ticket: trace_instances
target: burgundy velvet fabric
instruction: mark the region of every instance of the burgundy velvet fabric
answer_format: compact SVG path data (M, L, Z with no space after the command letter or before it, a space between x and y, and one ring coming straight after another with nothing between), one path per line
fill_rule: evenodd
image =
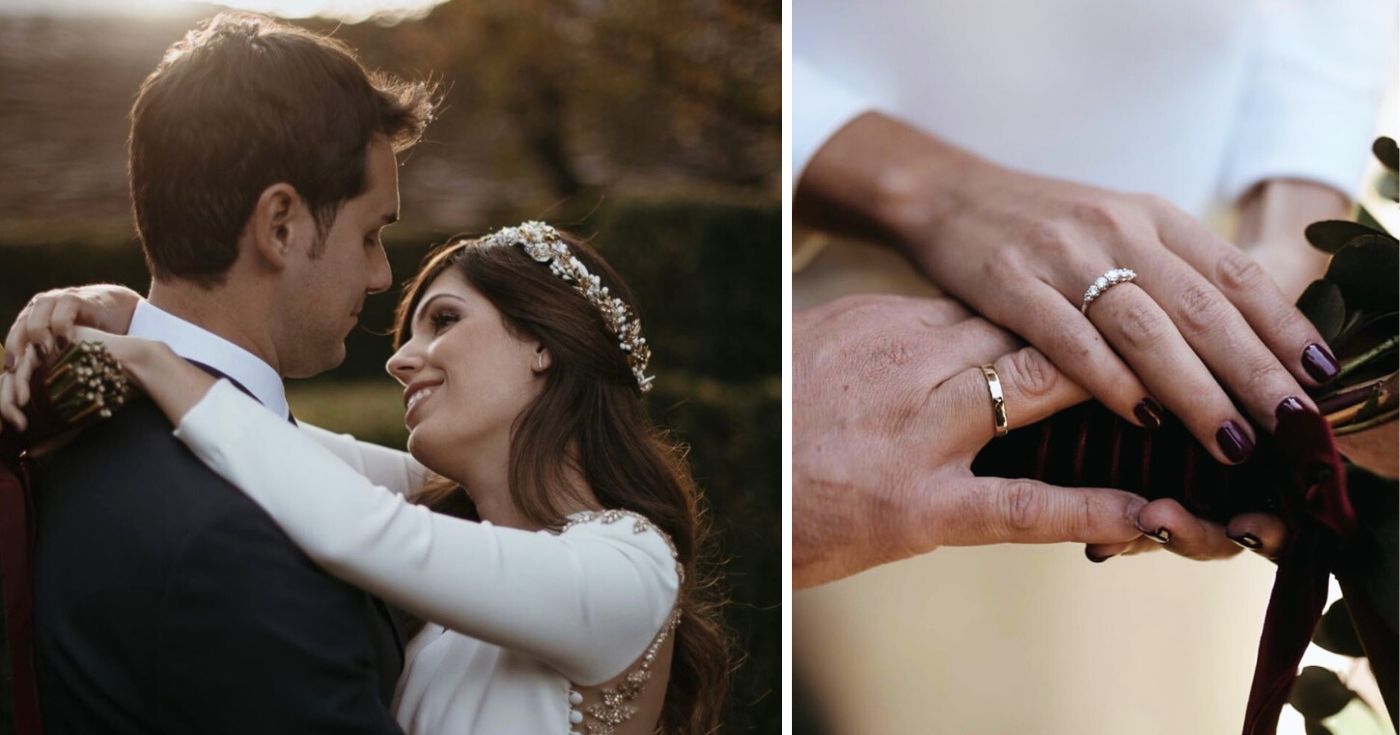
M34 404L29 407L31 426L21 435L0 434L0 589L3 593L6 641L12 675L11 692L12 710L16 735L42 735L34 652L32 576L35 522L33 498L28 473L28 460L22 449L54 437L62 428L36 378L32 390Z
M1287 700L1299 661L1311 639L1327 598L1328 581L1342 541L1356 528L1356 517L1345 488L1345 474L1328 425L1321 415L1305 412L1284 415L1274 435L1256 430L1257 450L1247 463L1234 467L1218 464L1177 420L1169 418L1158 431L1148 432L1122 420L1097 403L1086 403L990 443L975 459L972 468L977 475L1037 479L1057 485L1111 487L1131 491L1152 499L1174 498L1194 514L1224 523L1241 512L1264 511L1281 516L1289 526L1289 542L1277 561L1278 569L1262 633L1243 729L1244 735L1274 734L1281 707Z

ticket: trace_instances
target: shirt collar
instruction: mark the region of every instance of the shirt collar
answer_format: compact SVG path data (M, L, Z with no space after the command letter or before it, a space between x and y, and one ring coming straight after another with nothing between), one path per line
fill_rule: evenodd
M128 330L128 335L165 342L176 354L185 359L201 363L217 370L248 389L258 401L275 414L287 418L291 417L281 376L268 364L250 352L221 337L152 305L144 299L139 302Z

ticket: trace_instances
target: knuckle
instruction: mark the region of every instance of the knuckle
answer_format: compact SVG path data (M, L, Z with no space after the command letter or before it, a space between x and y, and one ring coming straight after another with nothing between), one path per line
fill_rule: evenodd
M1167 319L1155 305L1136 300L1124 306L1110 322L1114 329L1128 346L1138 351L1150 351L1160 347L1166 340L1170 331L1170 325Z
M1027 397L1036 398L1044 396L1052 392L1060 380L1059 370L1040 351L1027 347L1010 354L1004 363L1009 374L1002 379L1007 380L1015 387L1017 391Z
M1229 250L1216 262L1216 272L1219 283L1228 290L1241 294L1254 292L1269 285L1269 280L1267 275L1256 261L1246 254L1237 250Z
M1093 354L1095 345L1093 333L1076 327L1076 323L1069 320L1061 320L1053 327L1045 341L1046 352L1056 355L1056 359L1080 361L1088 360Z
M1074 239L1068 228L1058 222L1044 221L1037 221L1031 228L1027 235L1027 240L1041 254L1049 257L1066 256L1074 251Z
M1121 202L1113 198L1101 198L1077 203L1072 206L1072 215L1076 221L1096 231L1114 233L1122 233L1133 229L1135 222L1135 214L1132 207L1126 202Z
M1007 483L999 500L1001 504L1000 515L1007 530L1014 532L1026 532L1039 528L1048 512L1046 497L1034 482L1026 480L1018 480Z
M1245 395L1256 397L1266 403L1272 403L1272 397L1280 397L1298 389L1289 385L1293 379L1271 353L1263 352L1243 360L1244 376L1242 391Z
M1177 211L1175 206L1164 197L1154 193L1147 192L1137 193L1132 195L1133 199L1144 209L1157 214L1173 214Z
M1215 288L1204 282L1194 282L1189 284L1181 291L1176 308L1177 323L1197 334L1209 333L1223 326L1228 316L1227 306L1222 296Z

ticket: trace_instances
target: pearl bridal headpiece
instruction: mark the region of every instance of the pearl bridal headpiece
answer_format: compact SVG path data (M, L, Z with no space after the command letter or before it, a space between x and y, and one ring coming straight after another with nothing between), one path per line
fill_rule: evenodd
M550 225L536 221L528 221L517 226L503 228L482 238L482 242L495 245L513 246L518 245L535 261L548 264L552 273L574 286L576 290L598 309L607 325L619 340L619 348L624 352L641 391L649 392L654 376L645 375L650 355L650 349L641 334L640 321L625 302L611 295L608 288L575 257L558 232Z

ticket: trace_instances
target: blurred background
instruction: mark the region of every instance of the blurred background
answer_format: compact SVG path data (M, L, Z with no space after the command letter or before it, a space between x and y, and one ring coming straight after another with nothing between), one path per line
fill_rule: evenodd
M648 399L653 417L689 445L692 469L708 496L732 599L728 615L740 656L724 732L779 732L781 719L780 570L781 229L780 210L781 78L781 3L771 0L447 0L245 0L219 5L162 0L0 0L0 324L8 325L33 292L60 286L107 280L145 292L148 282L131 218L126 179L127 114L136 90L167 48L198 21L227 7L268 13L345 40L369 66L408 77L438 79L447 91L444 111L401 167L403 221L383 234L398 284L407 281L430 248L456 233L481 233L525 219L542 219L591 239L635 291L658 380ZM394 291L370 299L344 365L329 374L288 385L293 410L303 420L390 446L405 446L400 390L384 372Z

